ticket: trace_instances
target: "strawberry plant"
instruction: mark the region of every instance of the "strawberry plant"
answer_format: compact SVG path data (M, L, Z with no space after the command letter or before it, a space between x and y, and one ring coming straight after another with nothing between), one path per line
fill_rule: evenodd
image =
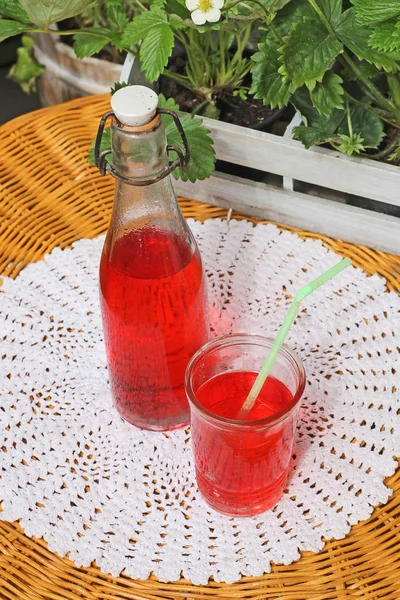
M385 134L385 125L394 131L392 138L375 156L394 158L399 154L400 120L400 2L396 0L331 0L281 0L270 23L264 25L257 52L254 56L252 93L272 106L284 106L290 101L302 115L303 124L294 129L294 136L307 147L327 143L346 155L357 154L367 149L376 149L381 145Z

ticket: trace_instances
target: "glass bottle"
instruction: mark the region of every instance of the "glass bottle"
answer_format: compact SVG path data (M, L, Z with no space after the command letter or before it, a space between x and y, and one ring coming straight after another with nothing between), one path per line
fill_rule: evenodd
M106 237L100 264L100 299L111 389L115 406L124 419L141 428L162 431L180 428L189 422L189 410L184 388L184 373L190 358L207 341L209 329L205 277L197 245L176 201L169 174L174 166L186 160L182 153L173 165L169 165L165 129L157 107L158 97L152 90L142 86L130 86L119 90L112 97L113 113L104 114L99 130L95 154L97 165L102 173L109 171L116 179L115 196L111 220ZM99 152L101 136L105 121L109 116L113 117L111 126L112 166L105 158L109 151ZM175 121L180 126L177 116L172 114Z

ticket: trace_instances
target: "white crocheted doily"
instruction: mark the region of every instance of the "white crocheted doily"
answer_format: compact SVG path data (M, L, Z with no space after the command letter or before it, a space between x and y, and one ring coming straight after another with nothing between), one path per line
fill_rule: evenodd
M218 582L234 582L242 576L259 576L270 570L270 562L288 564L299 558L299 550L321 551L325 539L344 537L355 523L367 518L377 504L386 502L392 492L384 485L384 478L394 472L400 449L399 353L400 299L395 293L385 293L385 281L377 276L367 277L362 270L351 267L307 299L287 341L305 363L307 382L288 490L276 508L255 518L239 519L224 517L209 509L197 490L192 461L189 429L166 434L142 431L122 421L113 407L108 386L98 296L98 265L103 239L78 241L71 250L56 249L42 261L26 267L15 281L6 278L0 292L0 383L1 463L0 480L1 520L18 520L28 536L44 537L50 550L69 557L79 566L88 566L93 560L103 572L117 575L122 571L133 578L146 579L152 571L162 581L177 581L181 575L195 584L206 584L211 576ZM209 220L203 224L190 221L207 267L213 335L232 331L275 335L294 293L340 258L317 241L305 240L268 224L254 227L248 222Z

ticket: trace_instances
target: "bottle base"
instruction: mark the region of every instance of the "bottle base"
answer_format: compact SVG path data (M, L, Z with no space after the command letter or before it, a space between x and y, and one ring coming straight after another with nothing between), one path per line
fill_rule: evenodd
M142 421L138 419L130 418L122 414L118 411L121 418L126 422L140 429L145 430L159 432L165 432L177 430L189 426L190 421L189 419L189 415L185 415L182 420L170 422L160 423L151 423Z
M189 425L190 417L188 404L184 395L184 389L174 390L174 395L160 397L150 393L145 397L128 395L125 390L118 389L111 381L111 389L113 400L113 404L122 419L128 423L141 429L160 432L176 430Z
M165 432L177 430L189 426L189 418L183 422L177 424L161 425L154 425L144 424L132 421L122 417L124 421L140 429L145 430L157 432Z

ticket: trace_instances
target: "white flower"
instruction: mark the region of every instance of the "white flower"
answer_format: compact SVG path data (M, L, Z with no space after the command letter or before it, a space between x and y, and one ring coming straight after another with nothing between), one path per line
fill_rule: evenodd
M224 4L224 0L186 0L186 4L187 8L192 12L191 17L193 21L196 25L204 25L206 21L211 22L215 22L219 21L221 14L221 9Z

